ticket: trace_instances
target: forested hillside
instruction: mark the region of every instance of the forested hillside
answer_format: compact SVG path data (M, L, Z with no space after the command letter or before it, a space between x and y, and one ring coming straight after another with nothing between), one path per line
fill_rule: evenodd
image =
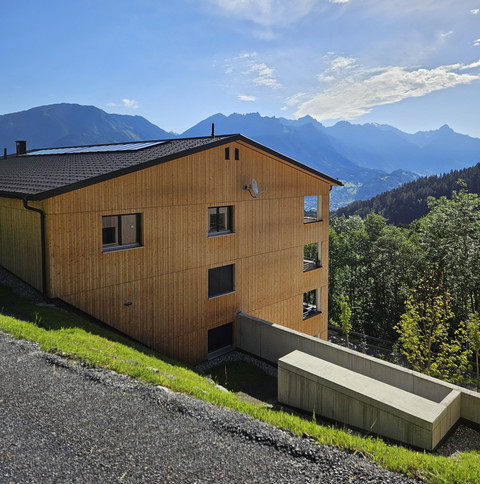
M452 312L451 320L452 336L462 322L466 322L471 314L480 310L480 196L461 189L449 194L449 198L430 199L427 214L408 228L387 224L386 219L375 213L368 214L365 218L355 215L348 217L332 217L330 225L329 270L329 318L340 321L340 302L346 296L352 311L353 330L394 341L399 337L395 328L406 311L405 301L410 297L424 304L420 317L431 314L430 300L423 290L428 281L430 292L446 301L441 312L446 315L447 303Z
M372 211L385 217L389 223L396 225L408 225L413 221L427 214L428 210L427 198L432 197L438 198L443 196L450 197L453 191L460 188L458 184L459 179L464 181L468 190L473 193L480 194L480 163L472 167L453 171L446 174L419 178L418 180L410 182L390 191L382 193L366 201L355 201L348 205L337 210L336 215L348 217L355 214L364 217Z

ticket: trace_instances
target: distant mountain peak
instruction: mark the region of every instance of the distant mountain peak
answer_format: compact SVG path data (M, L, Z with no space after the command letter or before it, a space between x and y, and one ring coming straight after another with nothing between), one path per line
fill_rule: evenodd
M94 106L64 103L59 103L37 107L18 113L14 113L0 116L0 147L6 147L9 152L15 151L15 139L26 139L29 149L96 144L170 138L175 137L140 116L110 114Z
M480 139L458 134L447 125L435 130L410 134L388 125L375 123L353 124L348 121L341 121L327 128L310 115L295 119L262 116L259 112L225 114L217 113L201 121L180 135L164 131L140 116L109 114L95 106L61 103L34 108L18 113L0 115L0 149L6 146L10 152L15 151L15 139L26 139L29 149L172 138L179 136L185 137L206 136L211 135L211 124L215 123L215 134L240 133L300 162L345 182L347 186L332 192L332 208L365 197L369 197L415 178L419 174L443 173L480 162Z

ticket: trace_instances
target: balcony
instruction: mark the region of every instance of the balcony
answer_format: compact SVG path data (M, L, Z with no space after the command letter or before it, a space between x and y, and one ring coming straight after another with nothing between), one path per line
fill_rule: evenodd
M303 272L305 272L313 270L322 267L320 261L317 259L304 259L303 262Z
M318 311L316 306L311 304L303 303L303 320L305 320L318 314L320 314L320 311Z
M322 247L321 241L316 243L312 243L304 245L303 256L303 272L310 271L322 267L321 261Z
M320 289L314 289L303 294L303 320L305 320L316 315L320 313Z

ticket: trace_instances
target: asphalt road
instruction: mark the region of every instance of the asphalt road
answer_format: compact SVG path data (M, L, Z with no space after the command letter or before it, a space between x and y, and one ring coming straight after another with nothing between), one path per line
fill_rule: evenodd
M87 368L44 353L34 344L13 339L0 331L0 483L116 483L169 483L223 483L372 482L410 482L403 477L386 471L363 459L291 435L287 432L271 427L242 414L217 407L159 387L144 385L109 371Z

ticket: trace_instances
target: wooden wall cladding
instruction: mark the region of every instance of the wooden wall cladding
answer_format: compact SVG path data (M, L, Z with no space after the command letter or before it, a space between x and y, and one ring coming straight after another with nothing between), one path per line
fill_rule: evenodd
M307 172L243 143L231 143L230 150L240 148L240 160L224 160L224 145L48 199L48 221L49 276L51 296L61 298L139 340L171 356L190 362L197 362L207 358L207 333L209 329L234 321L236 311L242 311L314 335L323 333L327 319L325 313L305 321L301 320L303 291L326 286L328 254L328 206L329 184ZM102 216L142 213L143 247L104 253L102 249ZM208 299L208 269L235 263L235 292L214 298ZM208 237L208 207L233 205L234 233ZM302 271L303 245L311 242L322 242L323 268L306 275ZM322 195L323 222L303 224L304 195ZM256 179L260 189L267 188L266 192L254 200L244 188L251 183L252 177Z
M0 265L8 270L38 290L42 291L42 261L41 230L40 214L25 209L21 200L0 198ZM29 203L33 206L42 207L42 204Z

